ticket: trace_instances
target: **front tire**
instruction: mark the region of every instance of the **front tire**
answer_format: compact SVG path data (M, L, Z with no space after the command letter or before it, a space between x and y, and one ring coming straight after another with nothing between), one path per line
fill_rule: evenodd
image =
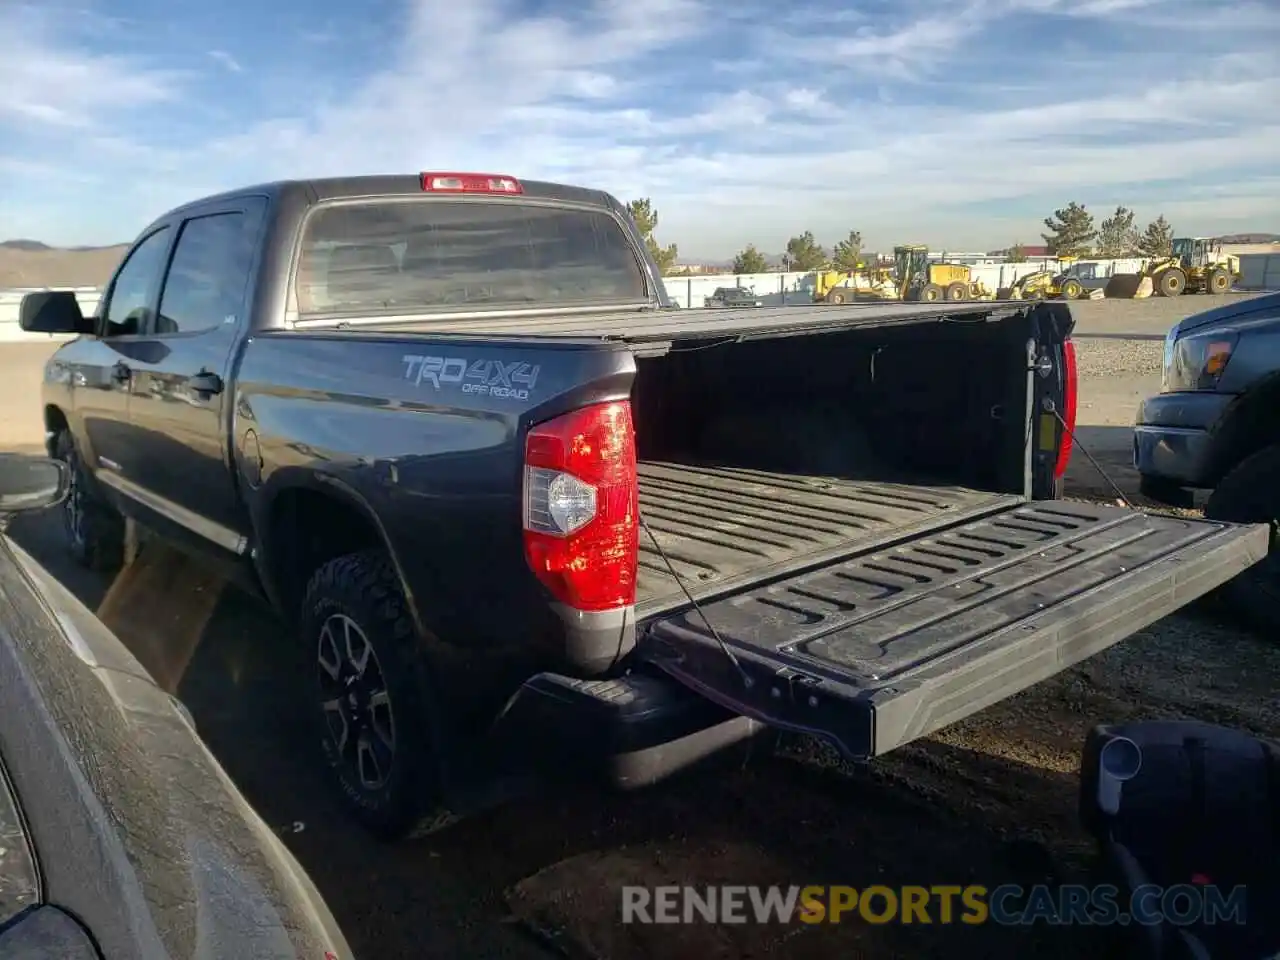
M437 739L441 732L432 723L430 695L420 644L394 567L384 551L366 551L336 558L318 569L307 586L299 622L311 681L307 688L324 759L342 803L358 822L380 839L397 841L440 817Z
M1223 587L1223 594L1243 618L1269 639L1280 637L1280 537L1276 534L1280 527L1280 444L1275 444L1250 456L1228 473L1213 491L1205 507L1205 514L1209 519L1247 523L1269 523L1272 530L1270 550L1266 558L1238 575Z
M1068 279L1063 284L1061 288L1061 297L1065 300L1074 300L1078 299L1082 296L1083 290L1082 286L1079 281L1072 279Z
M1179 297L1186 289L1186 275L1181 269L1174 267L1165 270L1158 275L1156 282L1156 286L1160 294L1165 297Z
M69 551L78 564L90 570L106 573L114 572L123 566L125 557L126 522L114 507L100 498L91 486L82 460L69 430L63 428L55 438L54 457L67 465L69 473L69 487L61 508L63 527Z

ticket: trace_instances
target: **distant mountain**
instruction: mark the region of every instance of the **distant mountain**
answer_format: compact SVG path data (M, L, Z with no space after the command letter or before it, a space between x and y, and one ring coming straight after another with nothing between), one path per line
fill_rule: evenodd
M1221 242L1229 244L1274 243L1280 242L1280 234L1268 233L1240 233L1242 234L1227 235L1219 238Z
M693 264L713 269L732 270L733 258L712 258L704 259L694 256L680 257L676 265L676 269L685 264ZM775 255L763 254L770 270L781 270L783 266L784 255L780 254Z
M30 251L41 251L53 249L47 245L39 241L24 239L14 239L0 242L0 249L8 249Z
M16 287L73 287L106 285L128 246L124 244L102 247L55 248L38 241L27 239L0 240L0 289Z

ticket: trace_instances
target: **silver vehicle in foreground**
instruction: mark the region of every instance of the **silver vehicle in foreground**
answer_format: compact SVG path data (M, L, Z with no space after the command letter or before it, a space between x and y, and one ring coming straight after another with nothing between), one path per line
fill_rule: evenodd
M353 956L327 906L297 860L247 803L199 737L185 708L159 687L121 642L82 604L6 536L0 535L0 956L8 960L177 960L349 960ZM69 473L61 462L0 453L0 526L14 513L56 505L66 496Z

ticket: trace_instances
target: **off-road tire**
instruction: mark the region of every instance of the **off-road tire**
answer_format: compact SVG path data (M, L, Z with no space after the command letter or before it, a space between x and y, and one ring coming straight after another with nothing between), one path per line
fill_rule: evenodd
M106 573L115 572L125 563L126 520L111 504L102 500L92 487L70 430L63 429L57 434L54 444L54 457L67 465L70 475L68 492L60 508L64 533L69 551L78 564L90 570Z
M1166 297L1178 297L1185 291L1187 283L1185 273L1179 268L1170 268L1158 274L1155 282L1156 288L1160 295Z
M436 747L442 732L437 724L422 649L394 566L384 551L372 550L342 556L321 566L313 575L304 594L299 623L305 661L304 692L313 717L321 756L339 798L351 815L377 838L391 841L426 832L449 821L439 802L439 755ZM369 788L338 750L325 701L333 702L320 665L321 636L326 623L335 624L335 617L350 618L367 640L389 700L395 741L384 784Z
M832 290L827 294L826 299L828 303L837 305L845 303L845 295L843 291Z
M959 282L953 282L946 287L945 293L945 297L948 301L955 302L962 302L968 300L968 290L966 284Z
M920 302L925 302L930 303L937 302L943 298L944 292L942 288L936 284L926 284L919 292L917 299Z
M1280 537L1276 534L1280 526L1280 444L1274 444L1248 457L1227 474L1212 492L1205 507L1205 515L1211 519L1233 522L1270 523L1272 530L1271 546L1268 557L1235 577L1222 588L1222 595L1236 612L1267 639L1280 640Z
M1083 293L1083 288L1079 281L1072 279L1068 279L1061 285L1061 298L1065 300L1075 300L1080 298Z
M1224 294L1230 291L1232 284L1232 279L1230 273L1226 270L1222 269L1218 269L1211 272L1206 281L1206 292L1212 295L1219 295Z

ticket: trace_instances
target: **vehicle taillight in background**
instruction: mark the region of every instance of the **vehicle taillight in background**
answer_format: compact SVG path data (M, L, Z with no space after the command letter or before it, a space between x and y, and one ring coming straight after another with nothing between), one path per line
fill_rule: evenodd
M420 176L422 190L427 192L450 193L483 193L519 195L523 193L522 184L515 178L504 175L473 173L432 173L424 172Z
M1066 425L1059 446L1054 471L1055 478L1061 478L1067 469L1073 448L1073 433L1076 427L1078 375L1074 345L1071 339L1067 338L1062 345L1064 365L1063 376L1063 401L1061 416Z
M604 611L635 604L639 540L638 480L631 406L627 400L591 405L531 428L526 441L524 484L524 541L526 560L537 577L560 602L580 611Z

